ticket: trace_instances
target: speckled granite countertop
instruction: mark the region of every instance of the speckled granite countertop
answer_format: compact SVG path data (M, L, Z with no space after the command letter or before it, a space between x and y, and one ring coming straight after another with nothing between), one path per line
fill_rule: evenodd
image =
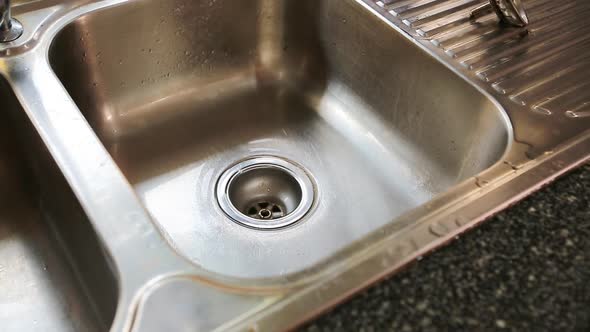
M520 203L496 216L442 249L409 266L406 270L375 286L303 328L304 331L482 331L495 330L518 331L590 331L590 163L562 178Z

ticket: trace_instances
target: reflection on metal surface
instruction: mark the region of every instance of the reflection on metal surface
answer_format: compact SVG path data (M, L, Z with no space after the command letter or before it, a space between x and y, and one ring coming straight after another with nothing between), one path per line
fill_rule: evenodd
M489 2L474 9L471 13L471 18L475 20L492 12L495 12L502 22L518 27L524 27L530 23L525 9L520 0L489 0Z
M24 30L22 24L17 20L12 18L11 11L11 0L0 0L0 43L4 43L14 41L22 35Z
M19 130L0 132L21 144L14 150L28 155L2 168L10 154L0 147L0 171L23 181L14 184L35 205L19 208L0 206L0 225L22 225L18 211L35 215L30 225L36 234L48 223L56 236L41 235L38 244L62 271L48 276L57 282L47 283L35 262L42 256L33 252L16 259L13 250L0 250L7 261L35 267L29 277L44 284L35 292L54 308L36 307L44 316L43 326L91 330L134 331L195 329L282 330L295 325L442 244L589 157L590 142L586 60L590 57L583 14L590 8L585 1L528 0L524 3L532 19L528 31L499 26L493 13L471 22L469 15L483 0L262 0L66 1L21 1L15 12L28 29L15 42L0 45L0 99L11 118L1 125ZM231 220L217 202L216 185L228 167L252 156L277 156L296 165L250 174L227 188L229 204L256 223L281 223L291 216L302 216L299 222L263 231L245 227ZM13 315L3 316L3 325L29 330L35 329ZM53 295L62 292L73 296L77 311L64 314L64 300ZM18 294L33 294L24 282L15 282ZM23 231L18 228L7 236L14 239ZM18 167L32 176L16 176Z
M32 331L104 331L112 323L117 294L114 271L110 269L108 259L101 250L96 233L91 228L86 217L79 204L39 140L32 126L23 117L23 111L6 81L0 76L0 97L4 119L0 124L0 310L1 331L9 332Z

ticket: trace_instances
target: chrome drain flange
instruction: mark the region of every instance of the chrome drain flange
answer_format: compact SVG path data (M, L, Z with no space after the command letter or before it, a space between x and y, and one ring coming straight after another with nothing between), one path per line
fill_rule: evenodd
M260 156L242 161L226 170L221 176L217 184L216 193L217 199L222 210L233 220L244 226L259 229L275 229L285 227L294 223L303 218L313 205L314 197L314 185L307 172L300 167L287 160L272 156Z

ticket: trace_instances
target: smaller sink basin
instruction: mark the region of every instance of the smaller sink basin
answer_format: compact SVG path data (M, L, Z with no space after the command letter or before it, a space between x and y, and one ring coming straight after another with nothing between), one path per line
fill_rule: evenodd
M0 76L0 97L4 119L0 124L0 312L1 330L7 332L38 331L106 331L110 325L116 308L117 292L115 275L101 249L96 236L71 191L42 146L34 130L30 125L18 103L7 82ZM29 157L24 151L30 152Z
M305 271L374 231L499 161L511 142L511 127L505 114L492 101L365 8L359 0L260 0L242 1L220 0L131 1L86 15L66 26L55 38L49 57L54 71L128 179L161 230L177 251L205 269L224 275L245 278L273 278ZM314 190L312 206L299 221L282 228L262 230L234 220L218 203L217 185L225 171L247 159L263 156L293 162L310 177Z

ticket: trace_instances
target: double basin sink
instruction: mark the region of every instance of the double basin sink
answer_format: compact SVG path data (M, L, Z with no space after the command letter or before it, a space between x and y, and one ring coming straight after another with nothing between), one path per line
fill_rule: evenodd
M27 29L19 40L0 46L0 97L3 113L0 147L0 318L6 331L38 331L250 329L269 330L291 328L480 221L486 214L555 174L558 170L503 190L528 167L534 172L543 160L524 154L524 145L516 140L507 110L487 93L378 13L373 2L358 0L202 0L133 0L77 1L23 1L14 10ZM261 159L256 172L240 169L229 180L237 189L219 187L229 169ZM247 221L242 222L224 208L221 197L227 193L230 209ZM296 210L299 217L287 224L279 222ZM296 209L306 199L305 212ZM237 176L251 174L240 183Z

